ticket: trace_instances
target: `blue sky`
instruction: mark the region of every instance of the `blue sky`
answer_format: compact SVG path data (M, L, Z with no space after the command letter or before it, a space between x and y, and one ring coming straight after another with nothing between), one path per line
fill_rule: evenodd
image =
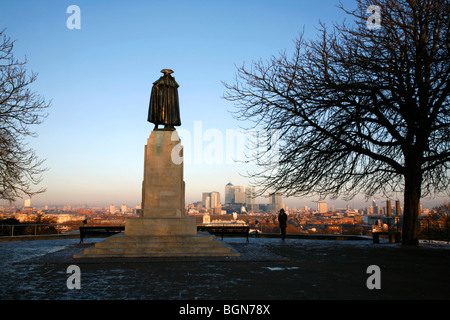
M236 73L236 65L251 64L252 60L267 59L283 50L293 50L293 42L303 28L308 39L315 37L319 20L327 23L343 20L344 14L336 7L338 0L299 1L232 0L224 1L119 1L80 0L30 1L18 0L0 2L0 28L6 28L7 35L16 40L14 54L19 59L27 57L29 70L40 73L32 88L52 102L49 116L44 123L34 128L40 137L30 140L30 145L40 157L46 159L45 166L49 169L43 176L42 186L47 188L47 192L32 199L33 205L44 204L135 205L140 203L141 187L143 172L144 146L153 126L146 121L152 83L161 76L160 69L173 68L175 80L180 84L179 91L182 129L194 136L194 123L201 123L203 132L209 129L225 133L227 129L236 129L243 124L234 119L229 112L234 106L222 98L225 89L221 82L232 82ZM247 185L248 181L240 175L250 168L237 164L185 163L186 203L201 200L201 192L219 191L224 198L224 184ZM78 5L81 11L81 29L68 30L66 22L71 15L65 12L70 5ZM300 199L285 202L299 206L314 204ZM355 5L352 0L341 1L350 9Z

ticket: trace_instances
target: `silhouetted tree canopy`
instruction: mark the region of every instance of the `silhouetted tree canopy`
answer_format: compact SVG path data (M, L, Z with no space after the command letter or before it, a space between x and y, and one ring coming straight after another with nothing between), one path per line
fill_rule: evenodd
M261 187L260 193L280 191L286 196L309 196L313 195L350 198L362 193L368 197L378 194L389 196L397 192L404 193L404 215L402 244L417 245L419 204L421 197L449 191L450 130L449 99L450 67L449 0L387 0L375 1L357 0L357 9L349 10L339 5L351 18L353 22L336 23L330 28L320 23L318 39L306 40L302 34L298 37L293 55L282 53L266 61L255 61L248 69L245 65L238 68L235 83L226 83L226 99L236 104L235 118L253 122L254 127L277 133L278 140L271 142L279 146L278 161L260 162L259 170L249 175L254 178L253 185ZM380 9L379 28L371 28L373 13L371 5L377 5Z
M33 190L33 185L37 185L41 180L41 175L44 170L41 166L43 161L38 159L33 149L27 147L26 138L36 136L34 132L30 130L30 126L40 124L46 116L45 111L50 105L40 96L31 90L30 85L38 78L36 73L28 74L25 68L27 61L18 61L13 54L14 41L7 37L3 29L0 33L0 198L12 201L23 195L31 196L44 191L43 189Z

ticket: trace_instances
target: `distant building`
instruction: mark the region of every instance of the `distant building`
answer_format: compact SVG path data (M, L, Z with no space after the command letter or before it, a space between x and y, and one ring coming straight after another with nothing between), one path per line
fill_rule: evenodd
M390 200L386 200L386 215L387 217L391 217L392 215L392 208Z
M255 194L255 187L246 187L245 190L245 205L248 211L249 210L253 210Z
M213 213L218 215L222 214L223 210L222 211L222 207L223 206L219 205L213 208L214 209Z
M211 207L211 201L210 194L209 192L205 192L203 193L202 194L202 203L203 207L207 209Z
M220 206L221 202L220 201L220 193L215 191L211 192L211 197L210 195L211 201L211 207L214 208Z
M202 204L206 209L213 208L213 209L219 206L220 206L220 193L218 192L214 191L212 192L206 192L202 193Z
M31 207L31 199L27 199L25 200L24 201L24 207Z
M235 204L244 204L245 202L245 196L244 187L242 186L236 186L234 189L234 198Z
M373 214L378 214L382 213L380 211L380 209L377 204L374 198L373 198L372 202Z
M68 214L59 214L54 216L56 219L56 223L66 223L72 221L72 215Z
M225 204L244 204L245 202L245 196L244 187L242 186L234 186L230 181L225 187Z
M269 210L272 211L279 211L282 207L281 193L276 192L269 195Z
M400 201L398 200L396 200L395 207L395 211L396 215L402 215L402 209L401 211Z
M234 203L234 188L233 183L232 185L230 181L225 187L225 204L230 204Z
M320 213L324 213L328 212L327 206L327 202L318 202L318 212Z

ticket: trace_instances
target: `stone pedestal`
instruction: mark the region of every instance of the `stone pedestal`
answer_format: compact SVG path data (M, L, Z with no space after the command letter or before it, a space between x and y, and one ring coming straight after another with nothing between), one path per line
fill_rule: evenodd
M176 130L154 130L148 139L145 147L144 176L142 191L141 218L130 218L126 220L125 235L136 236L143 235L148 236L187 235L191 236L197 234L195 218L184 217L184 204L185 184L183 178L183 151L180 139Z
M75 255L74 258L136 257L225 256L240 256L230 246L225 246L209 234L197 233L196 218L185 217L184 206L185 185L183 179L183 164L182 160L183 152L180 140L175 130L153 130L145 146L144 177L142 189L142 198L141 217L126 219L124 233L107 238L104 242L96 243L94 248L85 249L83 253Z
M144 176L142 191L142 196L141 217L180 217L184 216L184 201L185 187L183 177L183 152L180 139L176 130L171 131L161 130L154 130L148 139L145 147Z
M158 218L130 218L126 219L125 231L125 235L134 236L171 236L175 235L186 236L192 236L197 234L196 218L182 217L170 217L166 218L162 217Z

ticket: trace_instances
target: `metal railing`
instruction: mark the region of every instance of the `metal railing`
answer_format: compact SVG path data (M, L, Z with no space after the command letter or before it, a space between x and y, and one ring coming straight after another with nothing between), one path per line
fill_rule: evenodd
M126 224L122 223L89 223L85 224L81 222L69 222L65 223L41 223L0 224L0 237L11 237L29 235L42 235L59 234L78 233L81 226L122 226ZM295 233L302 234L311 234L309 235L320 234L351 235L372 236L372 226L368 225L349 225L343 224L339 225L319 224L302 224L300 225L295 225ZM421 230L419 230L419 238L423 240L437 240L450 242L450 224L447 222L444 227L437 231L432 229L430 225L426 223L422 223ZM251 233L280 233L272 224L258 223L257 225L249 223Z
M372 236L372 226L370 225L337 224L331 224L321 223L317 224L309 223L299 224L298 225L288 224L288 228L291 228L287 232L302 234L322 234L349 235ZM279 233L279 229L275 224L259 223L256 225L253 223L249 225L251 230L257 230L262 233Z
M71 232L78 232L80 226L94 226L125 225L122 223L98 223L84 224L81 222L77 223L71 222L73 223L67 222L69 223L45 223L41 224L35 223L8 224L0 224L0 237L10 236L9 237L28 235L35 235L63 234Z

